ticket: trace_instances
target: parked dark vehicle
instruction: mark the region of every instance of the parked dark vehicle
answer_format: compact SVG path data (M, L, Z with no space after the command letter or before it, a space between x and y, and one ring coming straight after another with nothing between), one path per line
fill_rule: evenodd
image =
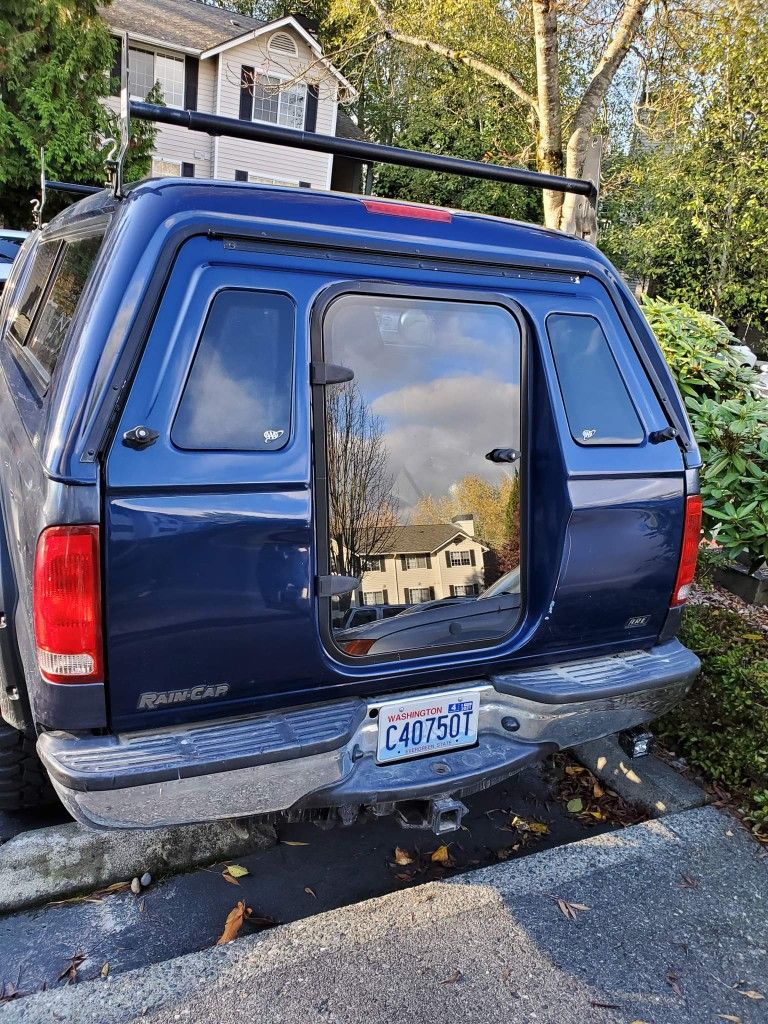
M82 199L24 242L0 310L1 665L0 808L21 808L46 798L46 775L73 816L94 827L135 828L266 813L390 813L400 801L422 801L425 822L441 832L461 824L462 794L515 773L549 753L652 720L684 697L699 663L675 638L693 574L699 531L698 454L682 405L651 331L618 274L594 246L559 233L488 217L307 190L166 178ZM440 512L463 480L519 489L519 515L509 521L523 552L515 585L485 589L484 562L493 545L464 517ZM352 591L378 603L429 604L361 628L356 647L332 625L332 601Z
M338 629L346 630L390 619L398 615L406 609L407 605L395 605L366 605L349 608L339 620ZM337 642L340 642L340 634L336 636Z
M12 265L24 240L27 236L28 232L0 228L0 295L3 290L10 273Z

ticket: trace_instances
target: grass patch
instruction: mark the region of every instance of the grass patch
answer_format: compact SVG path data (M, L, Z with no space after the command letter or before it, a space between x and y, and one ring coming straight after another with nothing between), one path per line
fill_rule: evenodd
M680 640L701 657L702 671L686 701L657 724L657 731L663 740L685 755L690 765L732 792L738 801L746 818L756 831L768 835L768 635L752 630L739 614L704 605L687 608Z

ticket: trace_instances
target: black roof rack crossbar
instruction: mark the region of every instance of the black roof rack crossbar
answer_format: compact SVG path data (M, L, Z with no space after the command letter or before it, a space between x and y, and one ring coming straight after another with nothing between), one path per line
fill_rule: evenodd
M129 107L130 116L138 119L182 127L216 136L224 136L283 145L348 157L365 163L378 162L441 172L585 196L594 204L596 197L596 186L589 180L569 178L517 168L343 138L200 112L177 109L131 100Z
M103 190L102 187L76 183L72 183L53 180L45 180L45 188L50 190L68 193L76 195L87 195L94 194Z

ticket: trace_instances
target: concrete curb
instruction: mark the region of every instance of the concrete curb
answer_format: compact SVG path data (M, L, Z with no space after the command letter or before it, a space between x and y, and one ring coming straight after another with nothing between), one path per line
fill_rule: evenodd
M439 1004L458 997L462 987L445 984L456 964L456 951L445 947L450 940L468 956L479 956L478 976L489 976L492 950L481 949L484 934L506 963L507 950L526 946L531 928L521 929L510 914L510 906L550 908L548 893L583 889L592 876L648 877L662 865L671 863L673 874L694 849L713 849L717 843L734 843L734 856L749 848L749 838L729 831L730 820L712 808L701 808L534 854L520 861L512 861L330 911L230 943L122 974L32 995L3 1007L4 1024L47 1024L74 1019L80 1024L123 1024L148 1018L164 1022L180 1020L236 1020L346 1022L366 1018L376 1022L403 1018L417 988L428 1005L427 992L437 1001L437 1012L430 1008L428 1018L488 1023L539 1020L627 1021L631 1017L588 1008L583 992L577 994L586 1007L564 1018L562 1009L539 1015L532 995L506 992L501 1014L494 1013L479 992L468 1007ZM514 976L515 988L531 985L535 994L551 974L558 986L560 968L537 956ZM399 1012L380 1004L381 992L355 991L380 975L388 975L396 969L398 983L383 989L402 993ZM556 917L546 917L545 930L562 935L567 948L578 942L579 932ZM239 1009L231 1016L221 1011L232 991ZM588 930L589 959L600 959L592 932ZM497 919L501 933L486 935L486 922ZM680 1020L664 1003L664 1021ZM346 1010L330 1013L329 1000ZM601 999L600 992L591 990L586 995Z
M615 737L607 737L572 748L574 756L600 780L631 804L638 806L655 818L701 807L711 802L709 794L667 764L651 755L635 759L629 758L619 745Z
M129 880L145 871L157 876L240 856L276 844L276 834L273 826L240 819L202 825L123 832L96 832L75 823L47 828L19 835L0 847L0 913L11 913L28 907L90 892L119 881Z

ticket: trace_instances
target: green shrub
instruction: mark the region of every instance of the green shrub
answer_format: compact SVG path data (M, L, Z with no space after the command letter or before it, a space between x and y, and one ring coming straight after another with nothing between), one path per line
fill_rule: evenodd
M768 402L756 395L756 374L742 366L727 346L738 341L720 321L687 305L667 302L661 299L645 299L644 310L680 387L701 452L704 465L701 478L705 537L715 538L729 559L736 559L746 551L751 572L768 558Z
M738 797L750 823L768 833L768 635L752 631L738 614L703 605L687 608L680 639L700 656L703 668L689 696L678 709L661 719L657 726L659 735L685 756L690 764L714 781L722 784Z

